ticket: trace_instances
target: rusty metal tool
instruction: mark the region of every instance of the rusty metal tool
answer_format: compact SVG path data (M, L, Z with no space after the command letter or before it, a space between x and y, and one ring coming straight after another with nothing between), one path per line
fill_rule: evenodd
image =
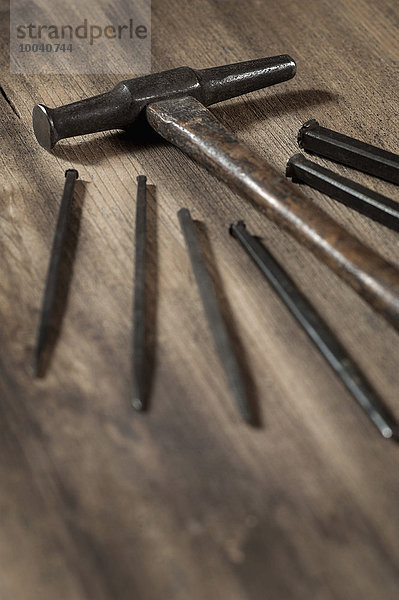
M307 151L330 159L334 161L396 184L399 184L399 155L393 153L321 126L315 119L310 119L300 129L298 135L298 143L301 148Z
M296 183L304 183L372 219L395 231L399 232L399 203L392 200L374 191L309 160L303 154L297 153L288 160L286 168L286 176Z
M54 305L62 255L67 230L70 208L72 203L75 181L78 177L78 171L74 169L69 169L65 171L65 183L56 226L47 274L39 324L34 359L34 372L36 376L40 375L41 360L45 350L51 326L51 322Z
M252 150L242 143L225 127L212 114L205 106L289 79L295 75L295 63L291 57L283 55L208 69L196 70L184 67L122 82L109 92L65 106L53 109L38 104L33 111L34 129L39 143L49 150L59 139L92 132L128 127L139 115L144 115L153 129L219 177L254 205L259 211L282 227L314 253L399 330L399 270L357 239L316 206L289 181Z
M207 270L204 258L190 213L187 208L183 208L178 211L178 216L194 274L205 312L218 354L227 378L233 396L244 420L252 423L252 415L247 398L246 388L227 330L219 305L213 282Z
M296 65L292 58L286 55L281 55L217 67L198 70L187 67L181 67L120 82L111 91L57 108L50 108L40 104L36 105L33 110L33 125L35 134L40 145L49 150L61 139L106 130L128 128L145 110L147 106L160 100L187 97L194 97L206 106L285 81L295 76Z
M138 411L144 410L146 389L145 384L146 380L145 373L145 339L146 305L145 276L146 270L146 177L140 174L137 178L136 220L135 235L135 268L134 289L133 312L133 345L132 368L132 380L133 384L132 395L132 406Z
M384 438L398 437L399 429L393 418L386 409L377 394L354 361L321 317L264 245L248 232L243 221L230 225L230 233L237 239L260 270L279 297L316 346L330 366L358 403Z

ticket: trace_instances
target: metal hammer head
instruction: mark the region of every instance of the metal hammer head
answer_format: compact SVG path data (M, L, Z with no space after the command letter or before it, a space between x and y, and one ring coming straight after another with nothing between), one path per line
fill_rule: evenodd
M185 96L193 96L206 106L290 79L295 75L296 67L294 60L287 54L265 58L212 68L197 70L186 67L182 67L120 82L109 92L53 109L40 104L36 105L33 110L33 126L36 137L40 145L49 150L61 139L84 134L113 129L124 129L131 125L147 105L160 100Z

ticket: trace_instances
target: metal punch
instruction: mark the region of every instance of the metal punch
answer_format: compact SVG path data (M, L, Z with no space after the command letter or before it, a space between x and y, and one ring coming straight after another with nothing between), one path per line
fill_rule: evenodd
M243 221L230 225L230 233L238 240L265 277L279 297L316 346L327 362L384 438L398 437L399 430L397 425L374 390L356 364L321 317L268 250L253 236L247 230Z
M310 119L300 129L298 135L298 143L301 148L314 154L328 158L334 161L393 183L399 184L399 155L393 153L321 126L315 119Z
M193 270L204 309L217 351L232 393L243 419L249 423L253 423L253 416L248 401L245 383L238 363L232 347L230 339L220 308L213 282L207 270L204 258L190 213L187 208L183 208L178 211L178 216Z
M296 183L306 184L381 224L395 231L399 231L399 203L392 200L374 191L309 160L303 154L297 153L288 160L286 168L286 175Z
M290 79L295 75L296 65L290 56L282 55L212 68L198 70L182 67L121 82L111 91L61 107L52 109L39 104L33 110L33 125L39 144L50 150L59 139L73 136L112 129L126 129L140 116L144 116L153 129L219 177L251 203L264 215L286 230L297 240L306 246L394 326L399 330L399 270L343 228L258 155L239 140L213 116L206 106Z
M146 239L147 235L146 218L146 177L140 174L137 178L136 222L135 233L135 265L134 288L133 313L133 345L132 368L132 406L138 411L143 411L146 407L146 342L145 338L146 312L146 292L145 285L146 263Z

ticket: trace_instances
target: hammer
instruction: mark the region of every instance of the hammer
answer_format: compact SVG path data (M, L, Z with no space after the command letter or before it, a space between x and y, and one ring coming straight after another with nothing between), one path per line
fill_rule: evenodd
M206 106L290 79L295 75L296 67L294 60L288 55L276 56L200 70L182 67L120 82L111 91L54 109L38 104L33 108L33 126L38 142L49 151L62 138L112 129L127 129L140 115L144 115L153 129L216 175L248 200L263 214L287 231L297 240L306 246L347 283L399 331L399 270L348 232L313 203L263 159L240 141L220 122L211 113Z

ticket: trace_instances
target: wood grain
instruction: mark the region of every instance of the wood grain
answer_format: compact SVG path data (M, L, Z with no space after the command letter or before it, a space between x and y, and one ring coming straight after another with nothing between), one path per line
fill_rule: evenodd
M8 68L8 8L1 2L1 213L0 237L2 268L0 283L1 346L0 416L0 596L1 600L123 600L128 599L255 600L332 600L397 599L399 581L398 446L380 439L353 401L226 231L230 222L241 218L270 245L288 271L351 352L397 417L399 336L327 268L180 151L159 140L109 133L63 141L50 155L35 142L29 113L37 101L52 107L110 89L121 76L11 75ZM296 132L312 116L325 125L397 152L398 108L397 68L399 15L396 0L349 0L213 1L153 0L152 17L153 71L186 64L198 68L281 53L291 54L299 64L296 78L290 82L212 107L213 113L283 174L287 158L297 150ZM184 205L203 226L202 244L249 374L263 425L257 429L246 427L238 417L208 331L175 213ZM129 406L135 179L143 172L151 185L148 201L153 386L149 413L137 415ZM77 188L64 267L60 307L60 328L46 379L33 381L30 367L45 273L66 167L77 167L83 182ZM398 266L399 236L316 192L308 189L305 193L380 254ZM399 198L396 187L334 165L336 170L393 198Z

